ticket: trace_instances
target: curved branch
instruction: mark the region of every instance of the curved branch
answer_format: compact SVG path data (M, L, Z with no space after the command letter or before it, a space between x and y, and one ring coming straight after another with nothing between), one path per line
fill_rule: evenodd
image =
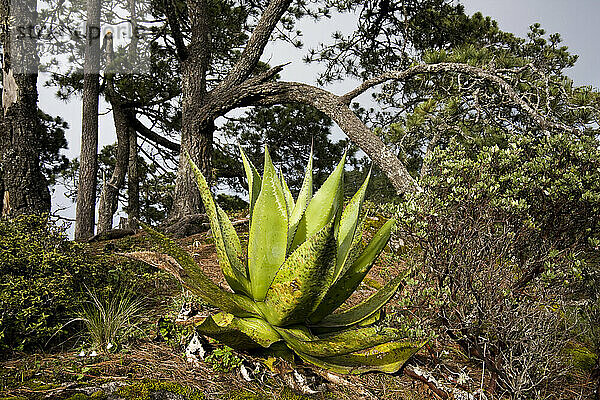
M174 152L179 153L180 151L180 144L172 141L156 133L150 129L145 126L142 122L138 120L135 116L129 115L128 120L129 125L142 136L156 144Z
M477 67L466 64L458 63L439 63L435 64L423 64L414 66L402 71L390 71L379 76L367 80L351 91L341 96L340 99L344 104L349 105L352 100L369 89L386 81L391 80L398 80L403 81L420 74L429 73L462 73L485 80L495 85L504 91L509 98L523 111L527 114L544 130L553 129L567 131L574 131L575 129L562 124L549 121L541 115L515 91L513 87L500 76L490 71Z
M293 82L269 82L257 85L242 85L239 89L239 96L228 104L228 109L244 106L257 105L271 105L285 103L300 103L310 105L332 118L347 136L365 152L371 159L387 176L396 190L399 194L421 190L414 178L410 175L404 165L391 150L389 150L380 138L374 134L370 130L346 104L342 102L340 97L323 89L306 84Z
M353 99L370 88L389 80L405 80L422 73L463 73L491 82L505 92L516 105L533 119L543 130L552 129L571 131L575 129L565 125L548 121L523 99L519 95L503 78L489 71L465 64L452 63L418 65L402 71L391 71L366 81L353 90L341 96L336 95L326 90L303 83L266 81L273 73L244 80L232 90L215 93L199 112L214 117L222 115L235 108L256 105L269 105L291 103L298 103L310 105L332 118L350 139L363 150L386 175L399 194L421 190L420 186L408 172L405 166L398 158L358 117L350 108L350 104ZM272 70L283 68L279 66Z

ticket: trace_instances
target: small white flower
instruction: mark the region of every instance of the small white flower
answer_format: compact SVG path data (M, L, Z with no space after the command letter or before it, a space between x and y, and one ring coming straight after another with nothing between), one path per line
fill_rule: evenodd
M83 350L82 349L78 356L80 357L84 357L86 354L87 353Z
M109 342L106 346L106 350L109 350L114 347L112 343Z
M240 367L240 372L244 380L249 381L247 382L252 381L252 379L246 367L242 364Z
M91 357L95 357L97 356L97 352L94 350L88 355Z
M458 377L457 379L457 383L463 385L464 385L468 382L469 378L469 377L465 372L461 372Z

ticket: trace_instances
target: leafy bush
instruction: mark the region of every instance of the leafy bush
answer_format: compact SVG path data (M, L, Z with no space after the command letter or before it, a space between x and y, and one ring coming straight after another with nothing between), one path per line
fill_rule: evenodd
M228 346L224 345L223 347L216 348L211 354L206 357L205 361L212 366L214 370L222 372L229 372L235 369L240 367L242 364L242 360L238 357L237 357L233 351L233 349Z
M249 204L238 196L237 195L219 194L218 193L216 201L223 206L221 207L226 211L231 212L235 212L244 210L248 208Z
M28 351L59 343L76 330L74 323L63 327L86 297L84 285L107 293L122 285L124 280L129 286L144 270L137 270L142 264L118 264L105 259L100 259L88 253L85 245L68 241L64 233L64 228L58 227L45 216L22 216L15 219L0 221L0 351Z
M419 322L432 325L441 334L446 334L463 348L466 354L485 363L487 371L491 371L500 390L518 397L538 394L555 379L568 372L564 348L571 340L584 340L596 352L598 348L598 312L598 282L599 278L598 255L600 232L600 152L597 139L567 134L543 137L511 135L490 144L452 142L447 148L438 150L429 161L430 174L423 179L424 191L410 198L399 210L400 231L413 249L406 261L422 266L420 274L413 281L412 299L421 313Z

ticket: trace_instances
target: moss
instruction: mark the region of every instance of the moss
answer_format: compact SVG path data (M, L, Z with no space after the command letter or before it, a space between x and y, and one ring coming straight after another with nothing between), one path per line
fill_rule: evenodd
M77 393L67 398L66 400L89 400L95 398L91 396L83 393Z
M311 397L306 396L298 394L287 388L283 390L281 394L278 398L278 400L301 400L310 399Z
M53 389L60 386L61 385L43 382L36 380L31 380L26 382L25 382L21 385L37 391L41 391Z
M151 393L162 391L179 395L188 400L204 400L204 394L194 389L186 387L174 382L170 382L151 380L146 380L148 379L129 385L118 390L118 395L127 400L145 400L149 399Z
M279 395L275 396L270 395L261 393L254 393L246 391L233 392L229 394L225 397L225 400L298 400L321 399L335 399L336 397L332 394L329 393L321 394L316 397L312 397L303 395L296 393L288 388L284 388Z
M228 394L225 398L225 400L266 400L271 399L273 398L267 397L264 396L266 395L250 393L252 392L240 391L242 392L235 392Z
M583 346L578 344L574 344L566 349L566 353L568 354L571 359L572 365L576 368L583 371L589 371L594 368L598 361L598 355L592 352L587 348Z

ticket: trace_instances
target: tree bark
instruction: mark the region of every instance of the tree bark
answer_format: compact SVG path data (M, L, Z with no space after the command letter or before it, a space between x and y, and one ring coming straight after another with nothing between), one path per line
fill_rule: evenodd
M191 38L188 46L184 46L177 18L172 11L173 7L167 8L169 24L175 41L182 68L182 109L181 150L177 176L173 207L169 217L171 223L187 215L200 213L201 207L200 196L195 183L195 179L186 159L182 155L187 152L209 181L212 175L211 162L215 114L203 110L211 109L203 107L214 98L219 98L234 90L252 74L273 31L293 0L272 0L265 9L234 68L220 84L211 93L207 93L206 78L211 58L210 28L207 24L208 10L206 0L188 0L187 3L191 29Z
M105 35L103 47L106 55L106 67L105 71L106 87L106 96L110 103L112 108L113 117L117 139L117 148L115 168L109 181L103 185L99 202L98 221L98 235L113 229L113 217L118 208L118 199L119 193L125 182L125 176L128 168L129 160L129 152L130 148L129 135L130 128L128 123L129 119L127 116L128 110L124 109L118 95L115 86L115 75L110 70L113 59L113 40L112 35L110 32Z
M128 177L127 184L127 203L126 211L128 216L127 227L134 230L138 228L138 223L140 216L139 186L140 182L140 173L138 165L138 155L137 132L131 121L137 121L133 108L127 115L129 119L128 124L128 153L129 157L127 165L128 169L127 173ZM128 0L128 4L130 15L130 20L134 34L129 45L129 55L131 62L135 65L138 61L138 21L136 5L137 0Z
M127 193L128 203L127 207L128 223L129 228L134 229L138 228L137 223L140 217L139 186L140 180L138 163L137 133L134 129L130 129L129 134L129 147L128 174Z
M3 177L2 173L2 169L0 166L0 219L3 215L4 203L4 194L5 194ZM0 161L1 159L2 149L1 142L0 145ZM0 122L0 127L3 123L4 122ZM1 132L0 135L2 134Z
M207 180L211 180L211 165L213 134L215 128L213 120L202 120L188 111L184 104L182 111L181 151L179 160L173 206L169 216L169 220L175 222L187 215L198 214L202 209L202 205L199 191L197 189L195 178L193 173L184 154L187 153L196 164Z
M206 0L188 0L187 3L191 29L191 36L189 45L184 49L180 49L182 75L182 115L181 138L181 150L175 188L173 207L168 218L173 222L189 214L198 214L202 209L200 196L196 187L194 175L184 155L186 152L198 166L208 180L211 175L211 161L214 126L213 120L204 115L199 114L199 109L205 103L207 89L206 78L211 56L211 45L209 35L210 28L207 21L208 7ZM177 20L175 16L170 16L169 21ZM179 36L176 32L172 32L175 37ZM171 23L172 29L177 28Z
M27 35L23 36L15 33L20 29L35 26L37 17L36 0L22 0L15 2L3 0L0 3L0 20L2 24L3 70L2 114L0 120L0 177L2 181L2 196L0 209L3 216L10 217L23 214L37 214L50 212L50 196L46 181L40 167L38 138L36 134L39 127L37 108L38 94L37 90L38 60L35 38Z
M100 0L87 0L87 7L86 45L85 50L82 121L82 132L79 177L77 196L75 231L75 240L83 241L88 239L94 235L95 219L95 204L96 198L98 162L97 158L98 148L98 123L99 89L100 49Z

